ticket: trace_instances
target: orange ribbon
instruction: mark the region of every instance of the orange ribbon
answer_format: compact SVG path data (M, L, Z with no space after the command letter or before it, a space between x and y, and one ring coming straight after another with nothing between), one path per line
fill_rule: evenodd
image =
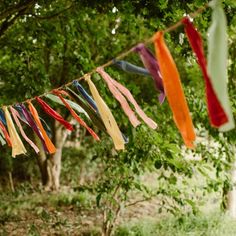
M51 141L43 127L43 126L39 118L38 113L34 106L33 105L30 101L28 101L29 109L39 129L44 139L46 147L47 147L49 153L52 154L56 152L56 148L52 142Z
M192 121L189 110L184 93L182 87L179 74L175 63L164 41L163 32L160 31L155 34L154 39L154 43L156 54L157 60L159 61L160 69L163 79L164 89L167 96L168 101L173 114L174 121L182 136L186 146L190 148L194 148L194 142L196 137Z

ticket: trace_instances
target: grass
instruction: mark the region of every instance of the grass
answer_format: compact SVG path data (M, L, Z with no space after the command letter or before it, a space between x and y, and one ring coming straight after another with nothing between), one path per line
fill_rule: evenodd
M120 225L115 232L115 236L236 236L236 226L235 221L228 216L218 212L207 215L200 214L196 216L191 215L191 216L174 217L174 216L163 219L159 221L152 219L148 219L135 222L132 222L128 224Z

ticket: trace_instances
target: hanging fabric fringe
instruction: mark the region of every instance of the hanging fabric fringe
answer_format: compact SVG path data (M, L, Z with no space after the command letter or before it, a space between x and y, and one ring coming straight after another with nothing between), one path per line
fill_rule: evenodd
M51 141L46 132L45 129L44 129L39 117L38 114L37 110L35 108L32 103L28 101L28 106L31 113L41 133L45 142L45 144L49 153L50 154L54 154L56 151L56 149L54 145Z
M69 96L65 91L61 90L54 90L53 93L59 97L63 103L67 108L70 112L73 117L79 122L79 124L86 128L91 135L92 135L95 140L100 140L100 139L96 133L82 120L70 106L65 100L62 96L63 95Z
M142 123L137 119L137 118L135 114L131 108L130 107L126 99L125 98L112 82L112 80L110 76L102 69L104 68L97 68L96 71L100 74L107 84L109 88L109 89L113 95L119 102L123 110L129 119L131 123L134 127L138 127L137 126Z
M205 82L206 94L208 111L210 119L212 126L218 127L222 125L228 121L227 115L225 113L213 89L210 79L208 75L206 66L207 64L204 53L203 45L201 36L195 28L191 21L190 21L189 17L186 17L182 19L189 42L197 58L198 62L199 65L202 71Z
M110 110L99 94L95 86L88 75L84 77L86 78L85 79L88 83L90 90L95 101L97 105L97 107L103 121L108 133L111 137L113 139L114 145L117 150L123 150L124 148L124 141L120 130Z
M16 155L25 154L27 152L24 145L21 140L17 132L13 122L11 118L11 116L7 108L8 107L3 107L3 108L5 115L7 126L7 127L9 134L12 145L12 157L16 157Z
M68 122L65 120L64 119L59 113L54 110L45 102L41 99L42 98L37 97L36 98L37 101L45 112L55 119L60 123L67 129L71 131L73 130L73 126Z
M174 120L182 136L186 146L190 148L194 147L193 141L194 143L196 137L195 134L194 129L185 96L182 87L179 74L177 68L173 59L164 41L163 32L159 32L156 33L154 42L156 53L157 58L160 64L160 68L163 79L163 83L169 104L172 111Z
M223 108L226 113L228 118L228 122L220 126L219 131L228 131L234 128L235 125L228 95L227 86L227 60L228 56L227 35L227 26L226 17L223 9L221 4L221 0L214 0L209 3L213 10L212 15L212 22L209 28L208 33L209 34L208 41L208 64L207 69L215 92Z
M164 103L165 95L162 79L162 75L161 75L158 63L156 59L149 49L145 47L145 45L141 43L135 47L134 46L133 51L138 52L143 63L145 67L150 73L151 74L155 84L156 89L160 92L159 99L160 104Z
M20 131L22 136L26 141L27 142L28 142L30 146L34 149L36 153L39 153L39 149L38 148L28 137L25 133L22 127L18 118L20 118L20 116L18 112L11 106L9 108L13 117L14 120Z
M126 100L127 99L133 104L135 109L138 114L143 120L150 128L155 129L157 128L157 124L151 119L148 117L147 116L139 106L136 101L133 97L130 91L125 87L119 83L115 80L110 77L103 69L104 68L97 68L97 71L103 78L108 84L108 87L110 84L111 89L115 90L115 94L113 94L116 98L116 94L119 93L124 99L126 103L127 104L128 104ZM137 119L130 107L129 107L131 111L135 117ZM131 113L127 112L128 117L131 115L129 114ZM132 125L135 127L137 126ZM113 93L112 90L111 92ZM137 121L140 123L138 120Z

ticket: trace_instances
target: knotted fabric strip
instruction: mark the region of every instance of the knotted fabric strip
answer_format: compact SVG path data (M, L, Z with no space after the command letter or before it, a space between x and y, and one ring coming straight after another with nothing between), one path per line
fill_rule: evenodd
M86 124L84 120L81 119L71 107L65 100L62 96L63 95L69 96L65 91L61 90L53 90L53 93L59 97L63 103L67 108L70 112L73 117L79 122L79 124L86 128L91 135L92 135L95 140L100 140L100 139L96 133Z
M209 5L213 8L212 17L212 21L208 31L208 62L207 69L215 92L223 108L227 115L228 122L220 126L219 131L228 131L234 128L235 125L231 108L227 88L227 66L228 50L227 39L228 41L227 32L227 26L226 17L224 11L222 7L221 0L212 0Z
M154 37L154 42L156 53L157 58L160 64L160 68L163 79L163 82L168 102L172 111L174 120L182 136L186 146L190 148L194 147L193 141L194 142L196 138L192 121L189 110L184 93L182 87L179 74L177 68L173 59L164 41L163 32L158 31Z
M161 93L159 96L159 101L161 104L163 103L165 98L165 94L162 79L162 77L157 59L154 56L148 48L146 48L144 44L140 43L140 44L133 48L134 51L139 53L141 59L145 67L150 73L151 74L155 84L156 89Z
M97 107L108 133L111 137L113 141L116 150L123 150L124 148L124 140L122 136L121 132L110 110L104 101L99 94L95 86L88 75L86 76L85 77L85 81L86 80L88 84L93 97L97 105Z
M3 108L5 115L7 126L7 127L11 141L12 145L12 157L16 157L16 155L25 154L27 152L24 145L21 140L17 132L13 122L11 118L11 116L7 108L8 107L3 107Z
M71 131L73 130L73 126L68 122L65 120L64 119L58 112L54 110L44 101L41 98L37 97L36 98L37 102L38 102L44 111L59 122L67 129Z
M119 91L113 83L111 77L103 70L104 69L100 67L95 70L100 74L107 84L109 88L109 89L113 95L119 102L123 110L129 119L131 123L134 127L138 127L137 126L142 123L137 119L137 118L135 114L131 108L130 107L127 101L120 91Z
M17 110L16 110L11 106L9 107L14 120L20 131L22 136L23 136L23 137L35 151L37 153L39 153L39 148L35 145L33 141L29 139L27 135L25 133L23 129L19 120L20 118L20 116Z
M43 127L43 126L38 115L38 113L34 106L33 105L29 100L28 102L28 106L31 113L42 135L45 142L45 144L49 153L50 154L54 154L56 152L56 148L52 142L51 141Z
M190 44L197 58L198 62L199 65L202 71L205 82L205 87L208 111L208 112L212 126L218 127L227 122L228 120L227 116L224 111L218 99L212 86L212 84L207 72L207 68L206 67L207 63L205 58L202 40L200 33L196 30L194 26L190 20L189 17L183 17L182 21L184 25L187 36Z

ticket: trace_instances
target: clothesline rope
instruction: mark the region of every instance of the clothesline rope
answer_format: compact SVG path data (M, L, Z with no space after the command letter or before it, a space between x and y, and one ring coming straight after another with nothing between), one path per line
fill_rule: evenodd
M96 72L97 67L85 74L84 75L74 79L71 81L58 87L46 92L42 94L29 99L24 100L24 101L9 105L6 105L6 107L13 106L20 103L20 104L24 104L25 103L30 102L36 99L36 97L42 97L48 94L53 92L53 90L59 90L69 86L72 85L73 81L80 81L84 79L87 76L91 75ZM188 13L189 17L193 18L197 17L200 14L207 8L209 7L209 3L207 3L203 6L202 6L195 11L189 14ZM182 20L181 18L179 21L167 28L163 30L162 29L163 33L167 33L170 32L183 25ZM122 53L115 57L117 60L122 59L128 55L132 52L133 52L133 47L130 48L130 49ZM109 66L113 64L113 59L105 63L105 64L98 66L104 68ZM143 44L147 45L148 44L154 41L154 34L153 36L144 41Z

